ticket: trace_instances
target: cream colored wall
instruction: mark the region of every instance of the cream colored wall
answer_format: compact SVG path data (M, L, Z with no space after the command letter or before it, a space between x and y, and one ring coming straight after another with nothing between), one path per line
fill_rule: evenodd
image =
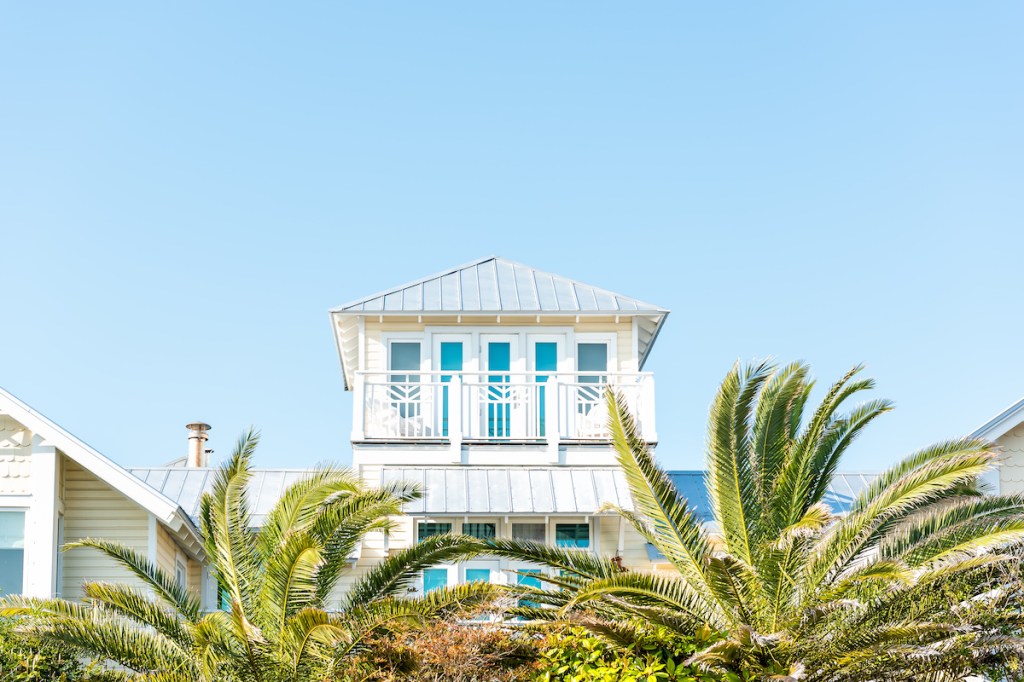
M32 432L9 416L0 415L0 495L19 495L31 493L31 450Z
M1008 494L1024 492L1024 424L1020 424L996 440L997 444L1003 449L999 473L1000 489L1001 494Z
M65 460L65 492L64 497L65 541L70 542L88 537L119 541L145 555L148 551L149 514L138 505L72 461ZM69 599L81 599L81 584L86 580L126 583L141 587L142 583L128 571L95 550L79 548L64 553L62 595Z
M646 540L628 523L624 521L622 562L624 567L633 570L651 570L652 566L646 550ZM618 517L610 516L599 517L599 531L600 535L599 550L602 556L610 557L615 555L618 547L619 525L620 521Z
M615 322L614 317L602 318L586 318L577 323L574 317L543 317L538 325L536 317L503 316L500 325L494 317L476 319L464 316L460 324L457 318L429 318L429 326L459 326L468 328L492 328L496 330L507 327L536 328L541 331L546 327L569 327L578 333L616 333L617 367L611 371L636 371L636 360L633 356L632 325L628 319ZM387 370L387 353L382 336L388 333L423 332L428 325L411 319L386 320L382 322L378 320L366 319L364 335L364 366L367 371Z

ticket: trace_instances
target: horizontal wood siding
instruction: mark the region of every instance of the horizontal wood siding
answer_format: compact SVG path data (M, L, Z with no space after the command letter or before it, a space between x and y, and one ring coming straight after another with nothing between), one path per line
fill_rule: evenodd
M120 542L145 555L148 551L149 515L135 502L126 497L71 460L67 460L65 472L65 540L71 542L89 537L105 539ZM76 600L82 597L81 585L85 580L127 583L141 588L143 584L128 571L95 550L79 548L64 554L62 595L66 598Z
M646 550L646 540L627 522L625 526L622 558L624 567L633 570L651 570L652 566ZM615 517L601 517L600 522L600 555L610 558L616 554L618 543L618 528L619 520Z

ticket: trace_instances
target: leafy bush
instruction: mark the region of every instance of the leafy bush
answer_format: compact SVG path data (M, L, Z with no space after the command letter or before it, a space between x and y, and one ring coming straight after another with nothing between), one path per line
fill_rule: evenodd
M77 651L63 644L50 642L31 642L16 632L10 622L0 619L0 680L7 682L75 682L84 679L84 671Z
M643 637L624 648L618 648L578 626L550 633L543 641L534 681L539 682L691 682L722 679L701 674L683 662L708 642L692 638L681 637L662 627L647 627Z
M334 674L334 682L360 681L371 682L523 682L533 679L539 637L530 633L489 624L463 625L447 622L438 622L424 629L382 634L369 639L363 652Z

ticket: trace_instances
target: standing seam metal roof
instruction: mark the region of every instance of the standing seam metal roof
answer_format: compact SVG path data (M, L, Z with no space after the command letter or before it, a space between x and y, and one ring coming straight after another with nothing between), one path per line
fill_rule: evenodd
M392 312L408 313L439 312L463 313L472 312L589 313L646 313L663 316L667 311L651 304L561 276L537 270L521 263L491 256L432 275L332 309L335 313Z

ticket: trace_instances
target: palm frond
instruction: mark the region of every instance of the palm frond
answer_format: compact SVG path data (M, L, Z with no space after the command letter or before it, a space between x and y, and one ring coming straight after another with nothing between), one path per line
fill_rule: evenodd
M78 548L89 548L94 549L113 559L140 579L153 590L154 594L193 622L200 616L200 606L186 588L148 559L131 548L121 543L99 539L87 538L78 541L65 544L63 550L66 551Z

